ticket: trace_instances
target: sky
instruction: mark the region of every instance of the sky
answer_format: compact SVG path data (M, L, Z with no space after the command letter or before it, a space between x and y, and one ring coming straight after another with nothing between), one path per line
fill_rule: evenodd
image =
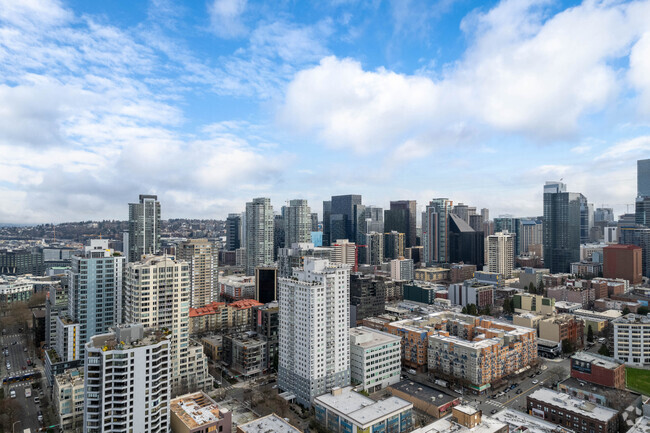
M390 200L416 199L421 210L431 198L442 197L490 210L490 215L540 216L544 181L563 179L571 192L581 192L597 207L613 207L618 215L626 211L636 196L636 159L650 158L650 1L441 0L361 1L350 0L258 2L251 0L170 1L0 0L0 223L37 223L128 218L128 202L136 202L139 194L158 194L164 218L225 218L229 212L241 212L253 197L270 197L276 211L289 199L307 198L313 211L322 213L322 201L339 194L362 194L364 204L388 207Z

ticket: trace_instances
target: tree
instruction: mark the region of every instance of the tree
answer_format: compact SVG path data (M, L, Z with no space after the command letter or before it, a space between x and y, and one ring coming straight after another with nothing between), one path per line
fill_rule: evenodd
M484 309L481 312L482 315L491 315L491 310L490 305L486 305Z
M473 315L474 316L478 316L478 310L476 305L474 304L468 304L467 307L467 314Z
M503 310L504 314L509 315L507 314L512 314L513 310L512 305L512 299L504 299L503 304Z
M629 314L630 312L629 308L627 306L622 310L622 314L625 315Z
M462 314L468 314L468 311L467 306L464 306L461 311Z
M543 294L543 289L544 291L545 286L542 279L540 281L537 288L538 293Z
M573 352L574 350L573 345L570 340L566 339L562 340L562 350L564 354L569 354Z
M647 315L650 311L650 310L648 307L642 306L643 307L639 307L637 311L637 314L642 315Z
M534 285L533 282L530 282L528 289L529 293L534 294L536 294L536 290Z
M610 356L610 352L608 348L605 344L602 344L598 351L599 354L605 356L609 357Z
M592 341L593 343L594 336L593 331L591 323L589 326L588 324L587 337L587 341L591 343Z

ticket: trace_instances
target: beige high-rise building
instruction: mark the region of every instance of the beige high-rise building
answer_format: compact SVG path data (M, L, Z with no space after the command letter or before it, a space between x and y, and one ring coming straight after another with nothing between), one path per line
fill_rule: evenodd
M488 252L488 271L502 274L506 278L511 278L512 274L514 258L514 236L506 231L488 236L487 248Z
M246 203L245 234L246 260L246 275L254 275L254 269L258 266L269 266L273 264L274 232L274 218L273 209L269 198L256 198L251 202Z
M194 239L181 243L177 248L177 258L186 261L189 265L190 287L190 308L197 308L209 304L217 299L218 295L218 251L215 245L206 239Z
M356 271L358 263L357 250L356 244L345 239L338 239L335 244L331 246L332 251L331 256L331 263L346 264L352 266L353 271Z
M189 340L189 325L190 267L187 262L170 258L166 256L148 256L141 262L134 262L127 265L124 277L125 323L138 323L149 329L166 329L172 332L170 357L172 362L171 371L173 395L205 388L207 380L207 361L202 352L202 346Z
M285 239L285 245L289 247L295 243L311 243L311 228L312 224L311 215L311 210L306 200L297 199L295 200L290 200L289 205L285 209L284 221Z

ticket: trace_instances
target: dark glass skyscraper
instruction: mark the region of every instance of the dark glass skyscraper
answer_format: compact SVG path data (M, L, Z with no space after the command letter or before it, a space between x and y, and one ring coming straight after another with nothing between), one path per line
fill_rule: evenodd
M241 214L232 213L227 216L226 222L226 251L234 251L241 247Z
M384 212L384 229L386 232L395 231L405 234L405 238L406 248L416 246L416 200L402 200L400 201L390 201L390 209Z
M449 221L449 233L448 237L449 243L449 261L453 263L463 262L467 264L475 264L479 269L485 264L484 255L484 233L481 231L476 231L471 227L458 215L451 213L448 215Z
M129 203L129 226L128 249L127 260L132 262L141 260L143 255L150 254L157 254L160 250L161 207L156 195L139 195L139 203Z
M570 272L570 263L580 261L580 255L581 204L585 199L582 194L566 192L566 184L559 182L546 182L544 189L544 224L543 228L544 256L545 265L553 273Z
M637 160L637 197L650 197L650 159L646 159L642 160Z
M347 239L351 242L356 242L357 227L359 210L356 208L362 204L362 199L361 195L343 195L339 196L332 196L331 204L330 225L330 245L339 239Z
M332 205L331 201L323 201L323 246L331 246L330 240L331 232L331 219L330 221L331 213L331 205Z

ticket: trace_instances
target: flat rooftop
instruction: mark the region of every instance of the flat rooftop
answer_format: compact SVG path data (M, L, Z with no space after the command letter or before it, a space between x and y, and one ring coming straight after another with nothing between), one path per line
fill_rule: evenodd
M618 411L588 402L575 397L570 396L567 394L543 388L539 388L527 397L560 408L566 411L579 414L583 416L601 421L606 422L618 415Z
M371 348L376 346L394 342L401 342L401 337L386 333L362 326L354 328L350 328L350 341L352 345L359 346L365 348Z
M389 386L389 390L392 388L423 401L424 401L437 406L442 406L453 401L458 399L458 397L417 382L406 380Z
M643 417L638 418L635 424L634 425L627 433L647 433L650 429L650 417L643 416Z
M584 352L578 352L571 356L571 359L577 360L590 363L593 365L597 365L604 368L611 369L615 369L622 365L622 363L616 361L615 359L606 357L588 352L582 351Z
M339 395L334 395L331 392L320 396L315 399L314 403L328 408L340 413L359 426L364 426L372 424L378 419L401 410L414 406L409 402L397 397L390 397L381 401L375 401L358 393L354 392L352 387L346 387L341 389Z
M171 412L183 422L188 429L192 429L203 426L210 426L223 418L222 413L228 413L227 409L220 410L215 402L202 392L187 394L171 400L170 407Z
M528 429L526 433L573 433L574 431L543 420L540 418L512 409L505 409L491 416L491 417L509 425L511 432L518 428L524 426Z
M482 416L480 424L471 429L451 421L451 418L440 419L428 425L412 431L411 433L471 433L492 433L500 431L507 425L505 423L487 416Z
M632 313L625 315L613 320L613 323L618 324L650 324L650 317L643 315L639 315Z
M302 433L302 432L274 413L266 416L238 426L239 429L246 433L257 433L262 432L267 433Z

